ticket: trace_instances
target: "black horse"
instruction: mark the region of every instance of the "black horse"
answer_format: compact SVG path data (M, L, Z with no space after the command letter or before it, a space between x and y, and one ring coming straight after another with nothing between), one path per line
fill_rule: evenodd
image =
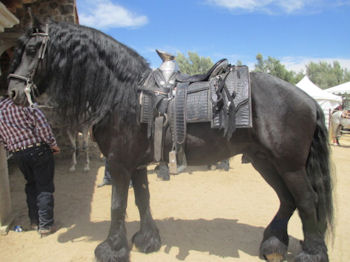
M102 152L108 159L113 182L111 212L111 223L107 239L96 247L95 254L98 261L129 261L129 250L125 225L125 219L130 178L134 187L135 199L140 215L140 229L132 238L133 244L140 250L147 253L159 250L161 245L160 234L150 212L150 195L148 185L146 165L152 161L153 152L152 143L147 137L147 125L139 123L139 114L138 87L142 78L151 72L148 63L133 50L100 32L86 27L64 23L49 22L46 27L37 22L20 40L12 65L8 93L15 103L23 105L28 104L24 90L33 87L32 82L38 87L31 90L32 95L48 94L57 104L61 114L74 124L81 123L93 125L93 134ZM332 232L333 220L332 185L330 172L328 135L322 111L314 100L296 87L271 75L253 72L249 74L251 79L253 128L247 129L237 129L229 141L223 137L223 131L211 129L209 123L188 124L185 148L188 164L193 165L213 164L234 155L243 153L257 170L276 192L280 201L279 210L265 230L260 248L260 256L271 261L281 261L286 254L288 243L287 224L294 211L298 209L303 227L304 239L302 243L302 252L295 257L295 261L303 261L324 262L329 261L325 239L326 232ZM171 144L168 139L165 151L170 150Z

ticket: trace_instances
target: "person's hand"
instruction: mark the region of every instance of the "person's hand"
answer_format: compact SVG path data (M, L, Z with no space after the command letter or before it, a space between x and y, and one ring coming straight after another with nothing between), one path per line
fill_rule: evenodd
M53 154L57 154L60 153L60 148L57 146L51 146L51 151L52 149Z

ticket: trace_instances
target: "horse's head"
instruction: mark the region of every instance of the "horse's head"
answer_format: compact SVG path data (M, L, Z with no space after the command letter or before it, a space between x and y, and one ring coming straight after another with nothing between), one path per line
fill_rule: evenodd
M8 77L9 78L8 95L16 104L25 106L33 104L32 99L34 96L41 95L34 82L38 79L39 72L42 67L42 62L44 59L46 51L47 43L49 39L48 32L48 25L43 29L38 27L31 29L24 41L23 45L17 51L17 56L14 61L15 65L13 65L12 72Z

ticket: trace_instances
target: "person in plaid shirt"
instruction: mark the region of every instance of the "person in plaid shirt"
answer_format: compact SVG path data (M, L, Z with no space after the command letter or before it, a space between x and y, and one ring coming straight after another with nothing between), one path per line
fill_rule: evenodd
M37 229L41 237L54 232L53 219L54 200L53 196L54 190L54 159L53 155L60 152L50 126L46 119L45 115L36 107L24 107L15 105L10 98L5 98L0 100L0 143L4 145L5 149L12 153L16 161L26 180L25 190L29 216L32 229Z

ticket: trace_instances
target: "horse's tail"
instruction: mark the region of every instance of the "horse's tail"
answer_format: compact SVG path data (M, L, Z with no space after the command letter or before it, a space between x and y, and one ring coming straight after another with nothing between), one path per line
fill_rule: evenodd
M332 179L331 175L332 171L330 159L330 152L328 131L325 124L325 118L320 106L317 105L317 118L316 127L307 162L306 171L313 187L318 197L317 204L317 210L318 222L321 232L326 232L328 228L328 232L332 236L334 232L333 215L333 194Z

